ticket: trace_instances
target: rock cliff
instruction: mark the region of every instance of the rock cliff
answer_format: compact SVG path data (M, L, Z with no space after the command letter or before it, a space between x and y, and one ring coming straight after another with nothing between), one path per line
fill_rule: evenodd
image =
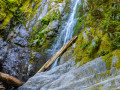
M82 3L77 5L76 16L76 24L73 29L74 31L73 36L78 35L78 39L72 46L68 48L64 54L59 57L58 66L45 72L40 73L36 75L34 75L37 71L50 57L49 50L54 50L51 47L56 38L62 30L61 29L62 26L66 25L65 20L66 22L69 18L73 9L72 5L75 3L75 0L24 0L26 1L20 0L11 0L3 1L5 0L0 0L0 10L1 8L0 15L0 71L10 74L17 77L22 80L28 80L23 86L19 87L19 90L103 90L116 89L120 89L120 29L120 5L119 0L78 0ZM29 79L27 78L32 77Z

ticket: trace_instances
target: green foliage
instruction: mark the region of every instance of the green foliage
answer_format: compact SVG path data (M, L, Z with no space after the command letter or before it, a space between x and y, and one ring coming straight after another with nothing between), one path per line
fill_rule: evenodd
M92 40L92 42L88 47L87 54L86 52L87 56L91 57L94 51L95 53L96 49L99 45L99 39L100 38L96 37ZM94 44L93 45L93 43L94 43Z
M73 35L74 36L79 34L82 28L82 25L83 27L85 20L84 22L85 15L84 17L80 17L77 22L75 28Z
M102 12L99 10L95 9L91 11L91 14L94 18L94 20L101 19L103 18Z
M116 32L120 32L120 4L118 3L113 4L110 2L114 2L112 1L111 0L105 1L100 1L102 2L94 0L90 0L88 1L88 5L85 9L87 13L88 11L89 15L88 18L87 18L85 26L95 27L99 27L98 26L103 30L103 34L107 33L111 35L110 36L112 43L114 47L115 48L119 48L120 46L119 35L115 34ZM117 1L113 1L115 2Z
M19 9L14 13L15 18L14 16L16 22L19 23L23 23L24 19L24 17L23 19L20 13L21 13L21 8L17 8Z
M83 14L85 13L83 9L83 5L80 5L77 10L76 18L77 17L78 18L77 22L75 26L75 29L73 35L74 36L79 34L81 30L83 25L84 25L86 16ZM79 12L80 12L80 13L79 14Z
M104 56L106 54L104 50L102 49L101 51L101 55Z
M54 21L52 20L57 20L59 17L58 18L57 14L53 14L50 18L50 22Z
M47 26L48 25L43 25L42 30L46 28Z
M49 20L48 18L42 18L41 21L42 25L48 25L50 21Z
M55 3L62 3L64 1L62 0L55 0Z
M48 30L45 30L40 32L36 35L35 39L36 41L39 46L42 46L45 41L46 41L44 35L45 34L49 32Z
M92 60L93 60L98 57L103 56L104 56L104 61L105 59L107 69L110 70L112 62L113 57L112 57L110 53L114 50L119 50L120 48L120 4L118 3L112 3L117 1L112 0L85 0L87 1L82 0L84 4L85 1L87 5L81 5L81 6L78 11L77 15L78 19L77 23L75 27L75 35L79 35L78 38L78 40L76 42L76 46L74 50L75 50L76 62L78 65L78 61L80 66ZM89 44L86 44L87 43Z
M106 55L102 58L106 63L107 70L110 70L111 69L112 59L112 55L113 57L112 53L108 53L110 54Z
M118 28L119 30L118 26L120 25L120 22L116 20L105 19L101 21L101 24L104 25L104 33L107 32L111 33L109 32L115 32ZM117 28L116 29L116 27L117 27Z
M82 58L82 56L79 56L79 60L83 59Z
M15 0L7 0L7 2L10 6L11 5L15 3Z
M48 30L44 30L48 26L50 22L52 22L53 20L58 20L59 18L57 14L52 14L52 15L50 15L49 17L45 17L41 19L41 24L42 24L42 27L40 28L39 33L37 32L34 40L36 41L38 46L40 46L40 47L43 46L45 48L46 45L43 44L48 43L47 39L45 37L44 35L47 34L49 31ZM33 27L33 30L36 31L37 28L36 27ZM33 43L33 40L32 43ZM44 31L43 30L44 30ZM35 34L34 34L35 35ZM32 37L33 38L33 37ZM32 45L32 44L31 44Z
M115 49L118 48L120 48L120 32L116 33L116 35L113 41L112 42L113 45Z
M41 22L43 26L46 25L48 25L50 21L51 22L54 20L60 19L59 18L57 14L53 14L48 17L47 18L45 17L41 19Z
M34 31L38 30L37 29L37 27L35 26L31 29Z
M84 44L84 45L80 47L84 50L88 45L89 44Z

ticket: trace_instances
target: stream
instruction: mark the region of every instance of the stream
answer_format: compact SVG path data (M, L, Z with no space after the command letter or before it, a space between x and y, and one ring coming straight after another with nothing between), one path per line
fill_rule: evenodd
M59 31L61 31L59 35L57 37L54 44L53 45L51 50L50 51L51 55L52 55L60 49L63 45L67 44L67 43L71 38L72 40L72 36L74 32L74 27L77 21L77 18L75 17L78 4L80 4L80 0L75 0L77 1L72 4L74 5L71 5L71 9L68 20L64 23L63 24L61 29L60 27L61 30ZM57 65L59 58L60 57L58 57L51 67L51 69L57 66Z

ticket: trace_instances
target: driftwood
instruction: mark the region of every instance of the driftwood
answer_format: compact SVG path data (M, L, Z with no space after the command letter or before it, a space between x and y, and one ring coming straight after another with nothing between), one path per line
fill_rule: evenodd
M64 53L67 48L79 37L77 36L74 37L65 45L57 52L46 62L43 66L36 74L37 74L44 71L50 67L60 55Z
M14 77L4 73L0 72L0 81L1 81L7 84L8 85L18 87L16 86L20 86L24 84L25 83L21 81Z

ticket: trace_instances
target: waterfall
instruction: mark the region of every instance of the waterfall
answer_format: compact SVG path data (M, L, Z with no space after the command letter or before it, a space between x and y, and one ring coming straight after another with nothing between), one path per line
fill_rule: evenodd
M73 30L74 27L77 21L77 19L75 18L77 7L80 1L81 0L77 0L72 4L74 4L72 8L68 19L64 24L62 28L62 29L61 33L57 36L55 44L53 44L52 49L50 53L51 55L52 53L52 55L56 52L64 45L71 39L74 31ZM56 67L57 65L57 63L59 59L59 57L58 57L51 67L52 68Z

